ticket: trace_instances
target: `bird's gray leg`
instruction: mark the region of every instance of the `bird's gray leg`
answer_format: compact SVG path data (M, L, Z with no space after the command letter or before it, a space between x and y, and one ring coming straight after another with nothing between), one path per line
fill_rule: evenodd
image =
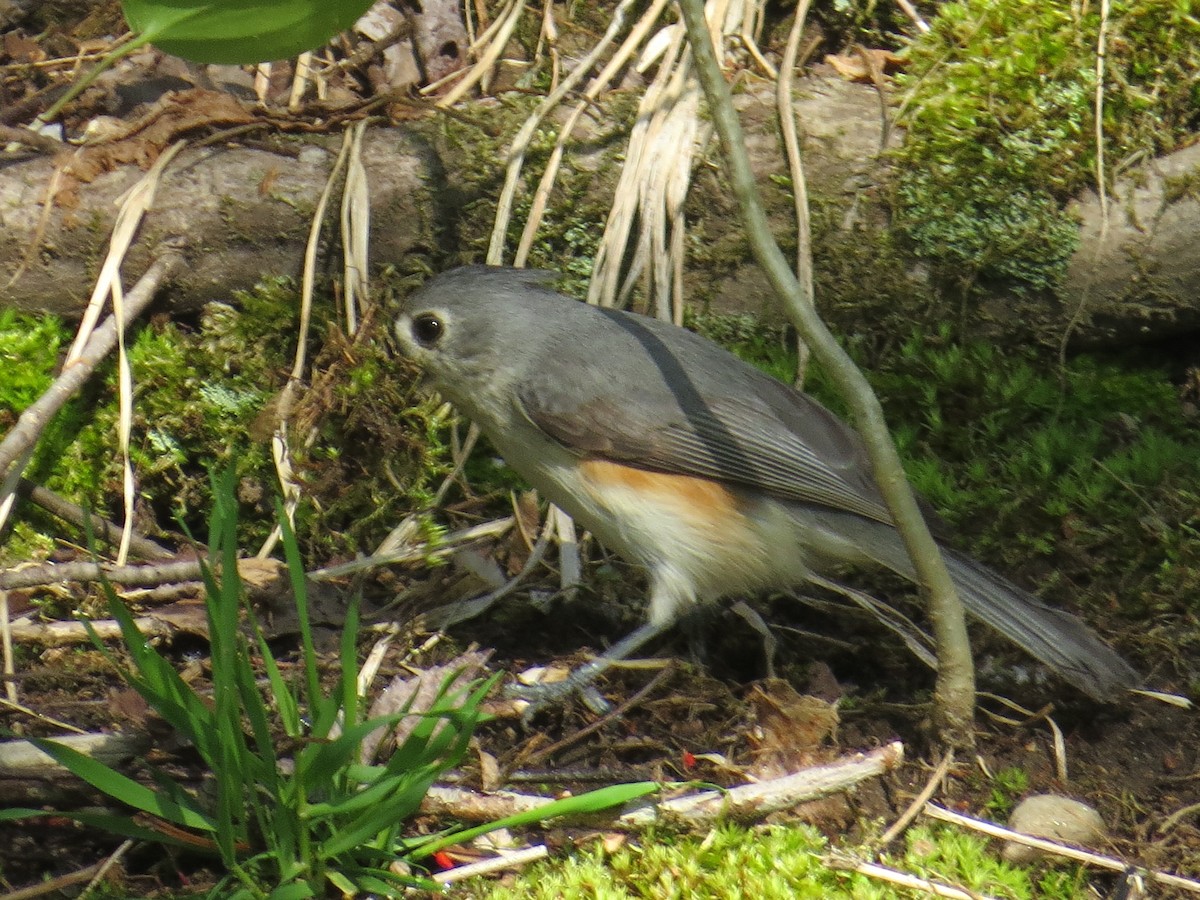
M550 684L517 685L510 688L508 693L531 703L522 713L522 718L527 720L539 710L576 692L590 709L598 714L606 713L611 707L593 686L594 680L614 664L626 658L669 628L672 622L658 623L648 622L624 638L606 652L593 660L575 669L564 681Z

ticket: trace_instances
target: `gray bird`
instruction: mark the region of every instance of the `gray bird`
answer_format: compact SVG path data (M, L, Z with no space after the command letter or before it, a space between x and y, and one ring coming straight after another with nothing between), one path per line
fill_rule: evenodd
M421 365L434 386L485 432L511 467L610 548L649 572L649 621L595 662L575 672L568 687L578 688L614 660L630 654L695 606L725 597L792 587L817 574L849 564L882 566L912 580L914 569L873 478L858 434L815 400L769 377L698 334L655 319L571 300L549 288L556 275L541 271L471 266L438 275L407 299L394 329L403 352ZM967 609L1090 696L1105 701L1141 684L1140 676L1077 618L1045 604L981 564L943 545L945 562Z

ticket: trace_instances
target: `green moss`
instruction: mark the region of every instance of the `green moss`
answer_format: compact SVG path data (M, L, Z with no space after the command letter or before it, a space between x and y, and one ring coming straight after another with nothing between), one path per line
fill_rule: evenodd
M154 319L131 332L129 346L136 393L131 451L138 482L138 528L151 535L182 520L197 536L206 533L201 511L210 507L210 468L236 465L243 508L241 541L251 547L271 530L277 486L269 449L277 402L292 364L298 303L291 283L278 279L237 297L236 304L209 303L197 321ZM302 386L290 422L296 474L302 484L301 531L311 558L321 561L372 549L405 513L429 506L435 489L450 469L448 413L432 400L413 399L414 373L388 358L382 340L349 341L337 328L331 302L318 298L309 350L314 376ZM38 445L28 477L84 506L120 520L121 472L117 449L116 375L111 359L49 425ZM10 421L50 383L59 347L69 339L59 322L6 315L0 321L0 360L8 374L0 391L0 421ZM25 505L5 554L12 559L44 554L50 535L62 528Z
M467 896L493 900L504 898L661 898L682 897L719 900L730 897L783 898L844 898L889 900L910 895L908 891L829 865L829 843L813 828L799 824L752 829L720 825L702 839L650 834L609 854L594 845L559 859L549 860L520 875L509 885L463 884ZM883 864L1007 900L1027 900L1036 896L1061 900L1089 895L1080 875L1034 882L1035 874L1000 861L978 837L948 829L919 827L909 830L907 849L896 858L883 858Z
M942 5L929 33L916 39L910 48L910 70L899 80L907 90L901 123L908 129L905 145L896 153L901 170L895 192L897 224L919 254L935 262L944 276L971 282L981 278L1021 290L1054 289L1075 246L1076 225L1063 209L1065 202L1094 181L1096 151L1094 133L1095 51L1100 23L1098 8L1036 3L1031 0L963 0ZM1178 0L1136 0L1114 6L1108 25L1104 110L1104 138L1110 178L1113 166L1174 149L1194 131L1200 106L1200 17Z
M53 316L40 317L20 313L10 309L2 309L0 313L0 371L4 371L4 378L0 380L0 426L11 427L22 410L35 400L51 382L59 350L67 337L61 322Z
M991 781L989 800L984 804L988 814L993 820L1002 821L1006 819L1018 800L1029 789L1029 776L1022 768L1008 767L996 772Z

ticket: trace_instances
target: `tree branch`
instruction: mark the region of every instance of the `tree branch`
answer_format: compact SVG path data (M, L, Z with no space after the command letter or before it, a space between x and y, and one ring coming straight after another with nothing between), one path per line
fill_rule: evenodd
M935 712L942 737L952 745L969 745L973 742L974 672L963 608L940 553L921 514L888 431L880 405L864 376L829 331L811 303L807 303L802 289L773 236L745 149L745 139L726 83L715 58L705 18L703 0L679 0L693 56L713 121L723 146L733 191L738 200L751 248L797 329L851 408L855 422L865 442L879 488L904 541L929 605L937 643L939 664L935 694Z

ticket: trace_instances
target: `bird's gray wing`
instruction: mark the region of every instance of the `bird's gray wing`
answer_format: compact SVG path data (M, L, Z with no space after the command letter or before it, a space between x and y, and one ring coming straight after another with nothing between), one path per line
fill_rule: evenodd
M653 377L613 379L611 372L553 371L554 366L526 381L518 393L523 413L538 428L578 454L612 460L648 470L705 477L763 490L779 498L853 512L887 524L892 520L871 478L869 465L857 435L816 401L752 369L738 370L725 388L690 385L681 390L669 390Z

